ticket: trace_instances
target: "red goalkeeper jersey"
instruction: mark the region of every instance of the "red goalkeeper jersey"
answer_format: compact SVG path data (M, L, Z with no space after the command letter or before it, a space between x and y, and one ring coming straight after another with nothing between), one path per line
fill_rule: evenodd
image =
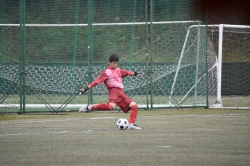
M116 68L114 69L110 67L106 68L95 81L98 84L102 84L100 83L104 82L107 88L108 89L115 88L119 88L123 89L124 88L123 84L122 79L123 78L129 75L133 75L133 72L132 72L128 70L123 70L119 68Z

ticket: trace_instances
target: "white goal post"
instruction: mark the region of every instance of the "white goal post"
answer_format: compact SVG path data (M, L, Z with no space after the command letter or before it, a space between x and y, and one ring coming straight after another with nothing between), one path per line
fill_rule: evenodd
M213 67L217 67L217 81L216 100L214 104L210 103L209 107L212 108L218 108L241 109L249 109L250 104L249 97L249 92L246 93L248 94L243 94L240 98L235 95L230 95L230 94L223 100L230 100L226 103L224 107L223 105L222 92L222 75L223 67L222 69L223 58L223 49L229 50L226 52L233 52L234 49L232 43L230 48L226 47L227 46L223 47L224 42L223 44L224 39L227 43L230 40L237 40L236 42L240 44L242 44L238 42L245 42L246 48L245 46L245 51L243 54L247 58L243 59L241 58L240 62L245 62L249 64L250 64L249 52L250 48L250 26L244 25L239 25L221 24L217 24L215 25L193 25L188 29L187 34L179 61L179 66L181 62L183 57L183 54L186 48L186 43L189 36L190 31L195 28L197 29L202 28L208 28L208 31L212 31L212 33L217 32L217 33L216 37L218 49L216 55L217 55L217 59L216 63ZM235 55L230 61L231 64L239 62L237 59L238 55ZM230 37L234 36L234 35L238 37L239 38L234 38L230 39L223 36L224 33L230 33ZM175 85L175 81L178 75L178 72L176 72L175 78L172 86L171 93L172 94ZM209 40L213 40L214 35L213 34L209 36ZM247 81L250 80L250 74L248 73L249 74L244 77L247 77ZM235 99L236 103L231 105L228 103L233 103ZM246 34L239 37L238 36L239 35L236 34ZM210 41L214 44L216 42ZM240 103L239 100L243 100ZM179 67L176 69L178 70ZM236 48L239 49L241 48Z
M217 95L217 100L215 105L213 105L217 108L223 108L222 97L221 91L222 89L222 83L221 85L222 79L222 65L223 47L223 32L224 28L233 28L244 29L248 29L250 30L250 26L238 25L222 24L216 26L220 27L219 28L219 35L218 52L218 63L217 70L218 78ZM241 107L244 108L249 109L249 107L243 107L245 106ZM250 33L250 31L248 32Z
M247 31L245 32L249 42L250 40L250 26L242 25L236 25L224 24L221 24L217 25L211 25L214 27L218 27L219 31L218 46L218 53L217 72L217 80L218 78L217 85L217 94L216 103L212 105L211 104L211 108L223 108L242 109L249 109L249 104L245 105L238 105L229 107L227 106L224 107L223 105L222 94L222 72L223 52L223 34L225 30L225 28L230 31L233 29L246 29ZM241 32L234 31L233 33L244 33L240 31ZM250 50L250 45L248 45L248 49ZM236 57L235 56L235 61L237 61ZM250 62L249 59L248 62ZM250 76L250 75L248 76L249 78ZM209 26L211 26L210 24ZM233 47L232 49L234 49ZM246 100L248 100L247 98Z

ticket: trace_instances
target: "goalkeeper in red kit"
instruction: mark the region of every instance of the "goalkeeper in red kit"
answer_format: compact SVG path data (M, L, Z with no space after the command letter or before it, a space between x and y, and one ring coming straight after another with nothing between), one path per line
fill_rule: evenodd
M138 106L133 99L132 99L126 95L124 91L124 87L121 79L127 76L141 76L144 74L139 72L134 72L127 70L123 70L119 68L118 67L119 58L116 54L112 54L109 58L109 63L110 63L109 67L102 72L97 79L85 88L84 89L80 89L80 94L84 93L91 88L95 86L104 82L104 83L109 91L109 99L108 103L97 104L95 105L90 105L84 106L79 109L79 112L89 112L93 110L113 110L117 105L121 108L124 113L128 113L131 110L128 129L134 130L137 129L142 129L134 124L136 120L138 112Z

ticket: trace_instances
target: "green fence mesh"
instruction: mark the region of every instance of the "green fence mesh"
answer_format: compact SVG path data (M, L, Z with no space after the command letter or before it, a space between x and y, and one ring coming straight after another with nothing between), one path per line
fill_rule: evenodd
M193 12L196 7L192 0L165 0L161 1L151 0L105 0L55 0L51 1L31 0L22 0L18 1L10 0L0 0L0 9L1 13L0 22L0 56L1 60L0 77L0 100L1 110L18 112L78 110L82 104L93 104L108 101L108 92L103 84L90 90L87 94L82 96L78 95L79 89L91 83L108 65L108 58L113 52L120 56L120 68L144 72L145 76L141 78L128 77L124 79L125 91L130 96L138 103L140 108L148 109L166 107L190 107L201 106L206 107L215 101L216 89L216 78L214 64L217 59L206 32L206 28L190 27L194 25L203 25L199 16Z

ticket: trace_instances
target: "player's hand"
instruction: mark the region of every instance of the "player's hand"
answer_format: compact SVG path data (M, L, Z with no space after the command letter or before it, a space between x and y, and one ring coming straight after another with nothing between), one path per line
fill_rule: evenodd
M80 91L79 95L85 94L84 93L88 90L90 89L87 87L85 88L80 89Z
M84 88L80 89L79 95L82 95L84 92Z
M140 72L136 72L135 70L134 75L135 76L141 77L144 76L144 73Z

